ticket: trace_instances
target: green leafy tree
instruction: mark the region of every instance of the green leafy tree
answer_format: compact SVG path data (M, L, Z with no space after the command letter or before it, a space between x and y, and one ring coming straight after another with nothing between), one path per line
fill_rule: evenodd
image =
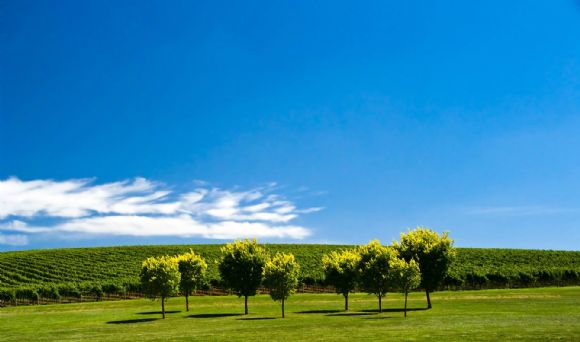
M264 279L264 286L269 289L271 298L276 301L281 301L282 309L282 318L285 318L285 301L290 295L294 293L297 286L300 272L300 267L293 254L277 253L274 257L265 264L263 273Z
M179 289L185 295L186 303L186 311L189 311L189 296L204 285L206 281L207 271L208 266L203 257L190 250L190 252L177 256L176 260L178 264L178 268L181 275Z
M246 240L244 241L237 241L227 244L221 248L222 256L218 266L220 274L225 286L230 289L240 297L243 296L245 304L245 314L248 315L248 296L255 296L262 282L263 269L269 257L267 251L262 247L257 244L256 240Z
M140 279L144 290L147 296L153 299L160 298L162 306L162 316L165 320L165 302L167 298L176 294L178 290L181 278L177 262L174 257L163 256L161 257L152 257L143 261L140 275Z
M368 293L375 294L378 298L379 312L382 312L382 299L386 294L391 285L390 270L390 261L396 258L396 251L388 247L382 246L378 240L374 240L367 245L358 247L358 252L360 256L359 266L360 272L360 282L363 289Z
M432 308L430 297L430 292L435 291L447 274L450 266L456 254L452 241L446 232L441 235L427 228L418 227L414 230L400 235L400 243L394 242L394 248L398 251L399 255L407 261L414 260L418 263L421 274L421 282L420 286L425 290L426 294L428 309Z
M420 284L421 280L421 273L418 264L412 259L408 262L403 259L396 258L396 259L391 260L390 265L391 270L390 272L393 284L404 293L405 297L404 310L404 317L407 318L407 306L408 292L413 289L417 288Z
M39 289L38 293L40 297L45 299L46 300L54 300L55 303L59 301L61 298L61 296L57 287L53 285L48 285L50 286L42 287Z
M334 286L336 293L344 295L345 307L345 311L348 311L348 295L354 290L359 279L359 265L361 257L355 250L345 250L341 251L334 251L322 257L322 265L325 277L325 282L330 285Z
M12 289L0 289L0 302L2 302L6 305L12 304L16 305L16 294L14 290Z
M89 287L88 292L90 295L94 296L96 301L101 301L103 297L104 293L103 289L101 284L94 284Z

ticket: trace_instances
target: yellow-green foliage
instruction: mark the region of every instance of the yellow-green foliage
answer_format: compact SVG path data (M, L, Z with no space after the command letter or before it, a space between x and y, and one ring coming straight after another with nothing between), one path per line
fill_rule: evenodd
M255 295L262 281L262 275L264 266L268 259L268 254L266 250L257 244L256 240L244 240L226 244L225 246L221 248L222 256L218 266L220 274L225 286L231 289L239 296L251 296Z
M264 281L264 286L270 290L270 295L273 300L282 300L287 298L294 293L299 281L300 271L300 267L293 254L277 253L273 258L266 263L263 273Z
M329 285L334 286L336 292L348 296L349 292L353 291L356 286L359 276L359 265L361 258L360 254L356 250L350 249L345 250L334 251L323 256L322 261L322 265L325 277L325 282Z
M177 262L175 257L162 256L160 257L152 257L148 258L143 262L140 276L141 282L146 293L150 298L155 298L159 297L163 300L176 294L178 290L181 277L179 271Z
M190 294L204 285L206 281L207 271L208 266L204 258L197 254L192 250L189 252L175 257L181 277L180 284L180 291L186 295L190 295Z
M394 247L398 252L401 257L408 261L414 260L418 263L421 273L421 287L428 291L432 291L436 289L445 277L456 253L453 247L453 242L448 236L446 232L441 235L427 228L417 227L416 229L400 235L400 243L394 242Z
M358 247L358 252L360 256L359 267L361 274L360 282L362 287L366 292L375 294L380 297L385 295L390 286L390 262L397 257L396 251L389 247L382 246L378 240L374 240L363 246Z
M421 279L421 275L419 267L415 260L411 260L408 262L403 259L397 258L390 261L390 272L393 285L400 290L405 293L413 289L417 288L420 284Z

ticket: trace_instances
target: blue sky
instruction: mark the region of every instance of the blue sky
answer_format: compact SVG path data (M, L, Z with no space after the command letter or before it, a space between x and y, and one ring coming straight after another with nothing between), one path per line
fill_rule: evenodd
M0 15L0 201L0 250L121 244L215 242L251 235L271 242L363 243L376 238L388 243L409 227L423 225L439 231L448 230L458 246L560 249L580 249L580 5L579 1L383 2L170 2L59 2L17 1L3 3Z

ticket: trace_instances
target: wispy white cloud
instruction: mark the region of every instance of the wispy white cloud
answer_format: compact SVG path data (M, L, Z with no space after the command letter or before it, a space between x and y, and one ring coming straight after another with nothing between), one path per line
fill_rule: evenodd
M99 216L74 219L50 226L32 226L20 221L11 222L2 228L18 232L31 234L38 233L79 233L96 235L151 236L167 236L198 237L212 239L233 239L242 237L255 238L284 238L301 239L310 235L310 231L303 227L290 225L277 226L261 222L247 222L225 221L206 223L197 220L188 215L170 216L142 216L124 215L122 216Z
M115 182L98 185L92 185L92 180L86 179L78 179L63 181L44 180L22 181L16 178L10 178L0 182L0 220L9 216L32 217L41 215L55 217L82 217L97 213L137 214L142 213L169 214L175 212L179 207L179 203L173 202L164 202L163 199L170 193L167 191L157 190L160 186L140 177L130 181Z
M205 185L189 192L177 193L158 183L142 178L98 185L89 179L75 179L62 181L46 180L23 181L15 177L0 181L0 230L18 232L26 234L51 233L57 234L76 233L95 235L156 236L172 236L199 237L213 239L230 239L248 237L301 239L310 235L310 229L289 223L301 215L318 211L323 208L298 209L294 203L277 194L272 193L276 185L242 191L211 188L199 181L195 182L198 186Z

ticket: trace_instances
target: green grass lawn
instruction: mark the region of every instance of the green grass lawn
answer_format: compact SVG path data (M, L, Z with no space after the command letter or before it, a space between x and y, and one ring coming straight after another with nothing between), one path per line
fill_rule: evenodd
M118 341L171 340L265 340L272 341L317 340L505 340L513 339L530 340L580 340L580 287L448 292L435 292L432 297L434 309L425 310L424 293L411 293L409 304L411 310L407 319L402 318L403 297L399 294L389 294L383 304L385 312L378 314L376 297L364 294L352 295L349 312L342 312L343 301L341 296L329 294L302 294L291 297L287 302L285 319L280 319L280 305L264 295L249 299L249 316L243 316L243 300L234 296L222 297L194 297L191 301L191 311L186 313L183 298L173 298L166 304L167 319L160 319L160 301L140 300L0 308L0 341L84 340Z

